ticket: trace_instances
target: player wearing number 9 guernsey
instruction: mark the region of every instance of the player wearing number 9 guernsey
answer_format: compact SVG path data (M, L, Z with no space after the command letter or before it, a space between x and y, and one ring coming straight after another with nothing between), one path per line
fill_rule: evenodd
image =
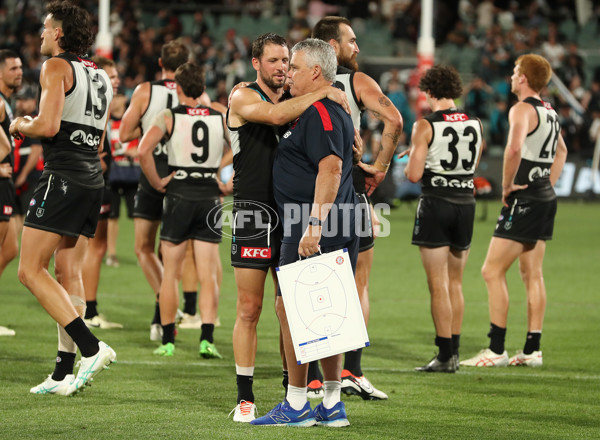
M86 11L67 2L53 2L47 6L48 14L45 20L41 38L41 54L50 58L43 64L40 75L41 92L38 116L32 119L16 118L10 126L10 134L17 139L23 136L42 139L45 167L27 212L22 235L20 260L18 274L20 281L32 292L43 307L59 325L59 354L55 371L39 386L32 388L31 392L69 395L79 390L116 358L115 352L106 344L95 337L84 323L85 301L81 271L88 237L93 237L99 216L104 184L99 156L113 93L108 75L85 56L94 39L90 18ZM82 358L77 377L72 376L75 345L80 349ZM48 273L48 265L53 253L56 279ZM62 353L69 353L73 356L60 363Z
M542 366L542 355L540 341L546 302L546 293L542 269L547 240L552 238L557 202L553 187L561 174L567 155L567 148L561 135L558 115L552 107L541 99L540 92L549 82L552 72L550 65L545 58L534 54L526 54L517 58L511 80L511 90L517 97L519 102L512 107L509 113L509 133L504 155L502 194L503 207L482 268L482 274L487 286L491 326L489 334L491 344L474 357L461 363L466 366L498 366L511 365ZM528 313L528 331L524 348L509 359L504 347L509 301L506 278L506 272L518 257L519 269L526 288Z
M192 241L196 272L201 285L201 296L203 307L203 321L214 323L217 317L219 268L218 245L221 240L221 227L220 190L217 176L222 166L223 149L229 140L222 113L201 105L201 96L204 91L204 81L201 67L189 62L178 67L174 74L179 105L171 109L165 109L156 116L141 141L138 148L142 171L154 189L165 196L160 235L164 266L164 273L160 287L160 315L162 326L162 345L153 353L162 356L174 356L176 310L178 306L178 284L182 274L187 242ZM161 139L165 139L165 146L168 156L168 174L162 177L153 156L153 151ZM200 355L207 358L222 358L213 343L212 326L209 334L202 333L200 344Z
M475 207L473 175L480 158L483 137L481 123L478 119L457 109L454 100L462 96L462 85L459 75L452 67L434 66L426 72L420 81L419 87L426 95L432 113L415 123L412 134L410 156L405 173L411 182L422 180L422 193L417 208L411 244L419 245L422 262L426 273L431 299L431 311L436 332L435 344L439 347L439 353L429 363L415 370L426 372L455 372L458 364L458 350L464 307L462 288L462 279L469 252L473 230Z

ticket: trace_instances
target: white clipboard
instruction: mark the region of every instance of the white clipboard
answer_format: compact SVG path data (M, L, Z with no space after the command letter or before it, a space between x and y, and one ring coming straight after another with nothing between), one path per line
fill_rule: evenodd
M349 256L346 248L337 251L298 261L288 265L277 267L277 274L296 356L298 364L302 364L370 345Z

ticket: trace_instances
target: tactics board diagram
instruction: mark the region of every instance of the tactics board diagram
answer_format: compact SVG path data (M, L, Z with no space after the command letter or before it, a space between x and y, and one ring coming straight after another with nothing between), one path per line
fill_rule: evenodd
M277 268L277 272L298 363L301 364L370 345L368 338L348 253L344 249Z

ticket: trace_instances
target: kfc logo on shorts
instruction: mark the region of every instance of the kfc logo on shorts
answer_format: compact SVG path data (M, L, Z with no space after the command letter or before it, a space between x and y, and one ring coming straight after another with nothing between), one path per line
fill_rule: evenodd
M3 208L3 215L10 216L11 216L13 211L13 207L8 205L4 205Z
M244 247L241 247L241 258L248 258L267 259L271 258L271 248Z

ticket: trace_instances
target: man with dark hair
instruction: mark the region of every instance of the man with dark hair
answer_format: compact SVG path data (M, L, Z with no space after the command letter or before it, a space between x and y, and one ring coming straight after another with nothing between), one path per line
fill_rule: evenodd
M201 67L189 62L178 67L174 75L179 105L171 109L165 109L157 115L140 142L139 149L141 167L149 182L158 192L165 193L165 197L160 236L164 267L164 274L160 288L160 308L162 328L162 344L153 353L162 356L173 356L175 349L175 322L178 305L178 284L181 277L188 239L192 241L196 272L201 285L201 301L204 306L202 320L214 323L217 317L220 261L218 257L218 245L221 240L220 227L220 190L217 178L218 172L222 167L223 148L229 142L223 116L220 112L201 105L201 96L204 91L204 79ZM166 139L165 146L168 157L168 174L161 177L151 153L160 139ZM206 358L222 358L214 345L213 328L208 333L204 327L200 345L200 354Z
M457 110L454 100L460 98L463 89L461 79L454 68L443 66L434 66L426 72L420 80L419 87L426 95L432 113L416 123L413 128L409 161L405 169L405 174L412 183L422 180L422 194L418 203L413 232L412 244L418 245L431 296L431 311L436 332L435 344L440 348L437 356L430 362L416 371L454 373L458 368L458 352L464 307L462 280L472 238L475 209L473 175L480 158L483 138L481 121L476 117Z
M354 187L361 204L360 208L362 219L359 250L355 279L366 325L370 317L369 290L369 278L374 256L373 210L368 197L385 177L402 133L403 121L400 113L374 80L366 74L359 72L356 58L359 52L355 34L348 19L336 16L328 16L320 20L314 27L312 36L328 43L335 49L338 65L336 76L336 86L345 91L351 106L354 128L360 129L361 111L368 110L384 123L380 149L372 166L361 163L353 168L353 177ZM361 363L363 349L359 349L346 353L342 375L344 393L357 395L366 400L383 400L389 398L386 394L373 386L363 373ZM320 377L317 363L312 363L309 372L309 388L313 396L319 391Z
M174 75L176 68L188 61L190 54L189 50L181 40L174 40L163 45L158 63L162 70L162 80L148 81L137 86L133 93L130 104L122 118L119 133L121 142L127 142L139 138L148 131L156 115L164 109L172 108L178 105ZM155 312L151 323L150 336L151 341L159 341L162 337L162 330L160 318L159 291L163 274L163 266L156 252L156 237L161 218L164 194L155 190L142 173L135 198L134 209L135 252L143 272L155 295ZM161 177L168 175L167 153L163 143L159 141L156 145L153 157L156 163L158 172ZM210 105L210 100L206 94L202 96L204 105ZM202 325L213 325L215 324L206 322Z
M123 328L121 324L108 321L103 315L98 312L97 292L98 288L102 261L107 249L107 241L108 221L111 204L111 195L108 178L112 164L112 156L110 142L110 128L108 128L104 141L101 157L104 183L104 192L98 224L95 232L95 236L89 240L83 264L83 282L86 300L86 310L84 321L89 327L95 327L103 329L110 329ZM99 68L104 70L108 74L113 92L113 96L116 95L120 81L115 61L98 55L91 58Z
M504 155L502 190L503 206L481 271L487 286L490 316L489 347L480 351L476 356L459 364L466 366L541 366L543 362L540 342L546 303L546 291L542 270L547 241L552 238L557 205L556 195L553 188L559 178L566 160L567 148L561 135L559 117L549 103L542 101L540 93L550 80L552 73L550 63L543 57L532 53L517 57L511 79L511 90L519 100L509 111L509 133ZM528 330L524 348L509 359L505 345L509 298L505 274L517 258L527 294Z
M283 88L288 70L289 50L284 38L271 32L258 37L252 44L252 64L257 73L257 81L235 91L232 95L227 121L232 143L234 174L232 181L234 201L233 209L234 223L231 250L231 263L234 269L238 293L236 321L233 332L233 345L236 367L238 394L233 420L237 422L248 422L254 419L256 409L252 387L257 346L256 327L261 313L264 294L265 281L270 267L276 285L274 270L278 262L282 231L274 199L272 181L272 168L276 149L281 133L279 127L297 118L315 101L327 97L347 104L344 93L328 85L303 96L285 100ZM287 371L284 358L284 386L287 386Z
M93 40L88 12L67 2L53 2L47 6L48 11L41 37L41 55L52 57L43 63L40 75L41 92L38 117L32 118L17 117L11 124L10 132L13 137L29 136L42 139L45 167L27 213L21 240L21 253L18 274L20 281L35 295L37 300L59 325L59 348L55 370L42 384L31 389L32 393L69 395L80 390L97 374L116 359L116 354L107 344L97 339L84 324L85 297L82 284L82 264L88 238L94 236L99 216L104 184L99 154L113 94L108 75L85 56ZM81 351L80 367L76 377L72 374L76 348ZM48 271L48 264L54 253L56 281Z
M328 99L322 99L310 106L283 136L278 146L273 168L273 183L276 202L284 230L279 265L283 266L298 261L300 257L308 257L320 251L326 253L346 248L354 270L358 249L358 240L354 225L355 206L358 202L352 184L354 129L351 118L339 105ZM307 364L299 365L296 358L286 313L280 291L277 292L276 305L289 373L289 382L286 399L264 416L250 422L255 425L311 426L317 423L335 428L349 425L344 404L341 400L341 355L334 355L320 360L324 373L324 399L313 411L307 399ZM330 45L318 39L308 39L294 45L288 76L291 86L290 91L293 96L301 96L332 84L335 80L337 62L334 51ZM311 213L305 218L293 218L292 212Z
M0 124L2 128L0 136L0 277L7 264L16 257L18 250L16 223L13 213L15 202L15 186L11 178L13 170L13 151L12 139L9 133L9 126L13 119L13 112L8 100L21 84L23 72L21 60L16 53L8 49L0 50ZM10 336L15 335L15 331L0 325L0 336Z

